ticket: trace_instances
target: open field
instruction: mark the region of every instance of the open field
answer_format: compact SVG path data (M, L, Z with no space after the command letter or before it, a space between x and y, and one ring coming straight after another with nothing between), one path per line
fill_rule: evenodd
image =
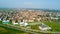
M43 21L41 22L36 22L30 23L28 24L32 27L30 28L34 30L39 30L38 25L39 27L39 24L43 23L51 27L53 29L49 31L54 32L60 32L60 24L58 24L58 21L50 21L52 22L48 21ZM9 29L5 27L0 27L0 33L3 34L31 34L24 31L22 31L18 30L20 31L13 29ZM15 24L15 26L16 26L16 25Z
M52 31L55 31L60 32L60 25L58 21L50 21L52 22L48 21L43 21L43 23L44 23L52 28Z
M14 29L10 29L2 27L0 27L0 34L29 34L27 32L15 30Z

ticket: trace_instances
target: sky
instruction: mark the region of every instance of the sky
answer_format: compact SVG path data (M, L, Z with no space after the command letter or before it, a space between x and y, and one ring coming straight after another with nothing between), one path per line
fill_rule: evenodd
M0 8L42 8L55 9L60 9L60 0L0 0Z

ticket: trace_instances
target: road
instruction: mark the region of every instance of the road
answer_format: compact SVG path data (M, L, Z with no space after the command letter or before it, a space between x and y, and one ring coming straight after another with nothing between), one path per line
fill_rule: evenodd
M14 29L17 30L19 30L31 33L35 34L39 34L39 32L46 33L55 33L60 34L60 32L57 32L45 31L36 30L24 28L19 26L9 25L11 24L7 25L4 25L0 24L0 26L1 26Z

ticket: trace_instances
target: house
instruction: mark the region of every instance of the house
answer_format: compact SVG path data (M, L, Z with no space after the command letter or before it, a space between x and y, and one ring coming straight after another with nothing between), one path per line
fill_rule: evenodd
M29 23L20 22L20 26L27 26L28 24Z
M27 26L28 24L24 19L23 22L20 22L20 26Z
M8 20L3 20L2 23L5 24L9 24L10 21Z
M19 23L15 22L15 20L12 20L12 24L15 25Z
M56 20L60 18L56 17L51 17L51 19L56 19Z
M0 22L2 19L3 18L0 18Z
M39 18L37 18L38 23L40 20L41 22L41 17Z
M39 29L43 31L46 31L51 29L52 28L48 26L42 23L41 25L40 23Z
M34 20L33 19L29 19L28 22L34 22Z

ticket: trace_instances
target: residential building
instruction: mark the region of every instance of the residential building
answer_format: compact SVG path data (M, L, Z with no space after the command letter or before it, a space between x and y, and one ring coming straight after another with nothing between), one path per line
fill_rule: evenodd
M43 31L46 31L51 29L52 28L48 26L42 23L41 25L40 23L39 29Z

